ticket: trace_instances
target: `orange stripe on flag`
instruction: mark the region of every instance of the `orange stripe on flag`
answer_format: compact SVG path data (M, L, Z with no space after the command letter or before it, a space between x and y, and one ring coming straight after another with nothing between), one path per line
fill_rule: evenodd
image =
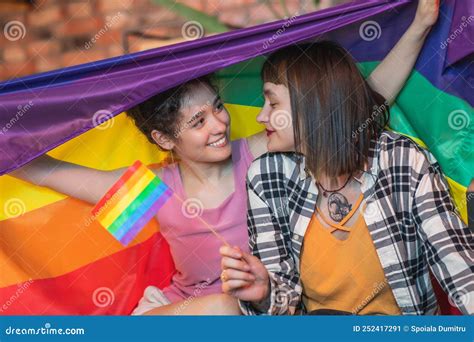
M40 279L58 276L125 249L116 239L99 225L90 214L91 206L85 202L68 198L35 210L31 211L19 217L6 220L0 222L0 288L32 279ZM158 231L159 227L156 220L151 220L129 246L129 247L146 239Z

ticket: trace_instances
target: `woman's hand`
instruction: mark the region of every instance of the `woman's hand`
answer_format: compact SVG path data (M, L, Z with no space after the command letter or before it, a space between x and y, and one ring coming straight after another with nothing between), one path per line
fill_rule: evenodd
M440 0L419 0L417 9L414 21L413 20L413 25L421 31L426 31L430 29L436 22L438 18L439 14L439 8Z
M269 294L270 288L268 271L260 260L256 257L250 254L242 252L238 247L232 248L228 246L223 246L219 249L222 256L221 266L222 268L221 278L222 282L222 288L223 292L233 296L241 300L257 303L266 299Z

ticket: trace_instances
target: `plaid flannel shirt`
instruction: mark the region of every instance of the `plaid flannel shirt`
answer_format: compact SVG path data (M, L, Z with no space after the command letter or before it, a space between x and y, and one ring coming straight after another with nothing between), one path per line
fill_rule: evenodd
M387 281L403 314L427 315L437 313L438 305L430 279L430 269L452 301L464 314L474 314L474 259L473 234L459 218L451 201L448 188L437 162L431 154L408 138L385 130L376 141L371 142L368 167L359 179L366 206L362 213L372 238ZM275 315L304 313L305 309L301 301L302 289L299 274L300 254L306 230L315 209L318 193L314 180L309 173L305 171L304 158L296 153L267 153L253 162L247 174L249 243L252 253L264 263L270 275L270 295L265 305L239 301L244 315L267 314Z

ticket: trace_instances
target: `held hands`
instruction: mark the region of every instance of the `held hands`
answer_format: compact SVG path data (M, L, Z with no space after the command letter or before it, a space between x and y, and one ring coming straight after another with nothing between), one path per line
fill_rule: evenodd
M248 253L244 253L237 247L232 248L228 246L223 246L219 249L222 256L221 266L222 270L221 276L223 292L242 300L256 303L265 300L269 294L270 288L268 271L260 260L256 257Z
M413 24L420 30L429 30L436 22L438 18L439 14L439 10L440 0L419 0L417 9L415 17Z

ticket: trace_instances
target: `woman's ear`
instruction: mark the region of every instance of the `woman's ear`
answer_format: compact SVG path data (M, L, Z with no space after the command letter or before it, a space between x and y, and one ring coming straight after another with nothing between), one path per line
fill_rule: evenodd
M153 139L161 149L170 151L174 148L175 144L170 138L161 132L157 130L152 130L151 135Z

